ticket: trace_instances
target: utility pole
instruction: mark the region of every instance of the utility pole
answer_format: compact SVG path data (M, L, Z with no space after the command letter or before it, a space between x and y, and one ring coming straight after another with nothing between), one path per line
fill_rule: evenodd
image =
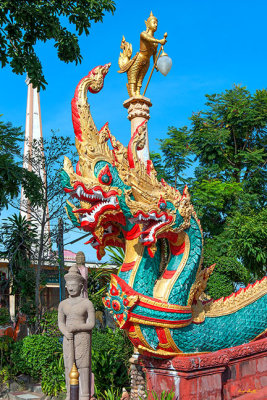
M59 272L59 301L61 301L65 299L65 294L64 273L64 252L63 231L63 222L62 218L59 218L58 221L58 238L57 236L58 252Z

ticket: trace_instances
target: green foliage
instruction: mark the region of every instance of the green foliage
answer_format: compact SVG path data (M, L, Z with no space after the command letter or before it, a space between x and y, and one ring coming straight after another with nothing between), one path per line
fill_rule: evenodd
M98 392L102 392L114 389L115 388L121 389L125 387L129 386L128 370L129 366L128 361L132 354L133 348L125 333L117 328L114 332L109 328L102 331L95 329L93 330L92 341L92 367L95 377L95 382Z
M4 258L8 259L9 264L8 264L11 277L12 277L12 294L19 294L19 305L20 311L29 315L33 311L34 313L34 270L30 266L33 253L33 247L36 243L37 238L35 225L19 214L15 214L4 220L0 232L0 236L2 240L2 251L0 251L0 256Z
M13 339L8 336L3 336L1 337L0 338L0 366L1 370L4 366L9 366L10 364L10 356L12 348L13 343L14 343Z
M104 269L92 270L94 269L89 270L88 277L88 297L92 302L96 311L102 311L104 310L104 306L102 300L102 298L105 294L107 290L107 286L110 281L110 277L111 271L103 268Z
M175 128L169 128L166 139L161 140L160 148L163 156L157 153L153 156L156 161L155 165L160 177L167 174L166 181L171 184L175 184L175 176L182 182L181 172L184 166L190 166L192 157L196 160L194 175L187 180L195 209L201 222L205 237L210 239L205 243L204 265L217 264L206 289L214 297L226 296L236 288L236 283L245 284L250 280L260 278L266 274L266 207L267 193L266 189L267 177L266 171L267 159L266 149L267 141L267 90L258 90L252 95L245 87L235 86L219 94L206 95L207 100L205 109L191 116L191 128L184 127L179 130Z
M228 252L227 246L225 246L226 240L223 234L211 239L206 239L204 249L204 259L203 263L206 268L216 263L215 269L208 281L206 291L211 297L215 299L229 295L235 291L238 284L247 285L252 277L249 272L245 267L235 256Z
M161 159L160 155L156 153L152 153L152 160L156 162L156 167L159 169L160 177L166 180L173 186L177 189L178 180L184 182L183 171L191 165L192 161L189 156L190 152L189 139L190 141L188 127L184 127L177 129L174 127L169 127L168 130L166 139L159 139L160 149L163 155L164 168L161 164Z
M10 321L10 316L9 311L7 307L1 307L0 310L0 325L4 325L9 323Z
M257 277L260 278L266 274L267 258L267 209L265 206L261 211L252 210L248 210L246 215L238 211L234 214L227 225L226 230L229 240L229 249L236 257L240 257L243 265Z
M9 64L14 73L22 75L26 71L34 87L45 88L46 81L42 69L41 63L37 55L35 46L37 42L44 42L52 40L57 51L58 58L66 63L71 62L79 63L82 59L78 42L78 37L84 33L87 36L91 27L92 22L102 22L103 18L105 12L114 12L115 8L115 3L111 0L99 0L97 1L85 0L79 2L75 1L47 1L36 0L28 2L15 2L11 0L0 1L0 24L1 28L0 39L0 60L3 68ZM64 20L67 20L71 27L69 31L64 25Z
M46 371L59 360L62 354L62 346L57 337L56 338L44 335L33 335L25 337L22 341L15 342L10 356L13 368L15 374L19 374L23 373L32 376L36 380L42 380L42 376L47 376ZM61 365L61 368L57 369L53 367L51 378L60 380L63 373L64 375L64 369Z
M66 389L65 382L64 365L63 354L60 354L59 358L57 358L49 364L47 368L43 369L42 372L41 387L44 394L51 396L56 396L60 393Z
M151 392L152 398L155 400L176 400L175 393L172 391L167 391L163 390L165 391L161 392L160 396L154 391Z
M107 254L109 257L109 263L117 265L119 268L123 263L124 258L124 254L125 254L123 249L119 247L111 247L107 246L106 249Z
M18 196L20 192L20 186L22 185L26 196L28 197L32 204L38 204L40 200L40 195L41 181L34 173L22 168L15 158L20 155L20 144L25 139L21 128L13 127L11 123L5 123L0 120L0 211L3 207L7 207L10 201Z
M119 389L115 389L112 387L109 389L103 391L105 392L99 392L96 386L95 387L95 392L94 396L98 399L111 400L120 400L121 398L121 390Z
M47 336L56 337L62 337L62 333L60 331L58 327L58 314L57 310L51 310L53 311L48 311L43 314L40 323L41 332Z

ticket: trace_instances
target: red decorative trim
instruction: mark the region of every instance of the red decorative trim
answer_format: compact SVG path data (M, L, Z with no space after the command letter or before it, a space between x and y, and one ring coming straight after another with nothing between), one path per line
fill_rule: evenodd
M152 166L152 161L151 160L147 160L147 173L150 177Z
M176 272L176 270L172 270L172 271L165 270L164 274L163 274L162 278L167 279L171 279L174 275Z
M135 167L133 157L133 142L135 137L138 133L138 129L148 121L144 120L140 125L138 125L133 135L130 140L129 144L128 145L128 156L129 166L131 169Z
M80 176L81 176L80 166L80 162L78 161L76 165L76 174Z
M183 242L180 246L176 246L170 242L170 248L172 255L175 255L176 256L181 254L184 253L185 247L185 242Z
M192 371L196 370L199 371L203 369L214 367L222 367L227 365L232 362L252 356L262 356L261 353L267 353L267 338L244 344L239 346L228 348L205 354L188 355L184 354L181 356L174 356L171 360L151 358L151 356L143 356L139 357L139 364L140 364L148 368L155 368L170 369L186 371ZM166 358L170 358L168 355Z
M135 261L128 263L123 263L121 267L120 272L123 272L127 271L132 270L135 265Z
M122 229L124 236L126 240L131 240L136 238L139 237L141 231L139 225L137 224L136 223L130 231L125 231L127 230Z
M145 316L137 314L130 312L129 315L129 320L132 317L143 320L148 321L161 323L173 325L188 323L193 319L191 318L190 318L182 320L171 320L161 319Z
M176 313L183 314L191 314L191 309L179 310L175 309L171 309L166 306L154 305L149 304L139 300L138 305L142 307L147 308L164 312L173 313L178 314Z
M262 280L257 280L255 283L247 285L245 288L241 288L236 292L232 293L228 296L223 298L222 296L221 298L214 300L211 301L214 302L214 303L220 301L222 298L224 302L225 301L230 298L233 297L237 297L240 293L244 293L249 289L247 288L253 287L257 284L263 282L266 278L267 280L267 276L266 276L261 279Z

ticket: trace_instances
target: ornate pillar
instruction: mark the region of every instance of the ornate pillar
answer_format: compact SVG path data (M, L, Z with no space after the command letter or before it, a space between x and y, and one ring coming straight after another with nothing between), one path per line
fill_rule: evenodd
M144 120L148 121L150 118L149 109L152 105L152 104L149 98L142 96L138 97L132 97L124 101L123 105L128 111L128 118L131 122L131 135L132 137L136 129ZM145 162L149 159L149 151L148 134L146 131L146 144L144 148L138 152L139 158Z

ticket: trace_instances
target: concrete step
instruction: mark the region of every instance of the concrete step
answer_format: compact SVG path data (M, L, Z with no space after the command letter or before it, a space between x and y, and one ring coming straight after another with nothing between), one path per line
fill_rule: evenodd
M9 392L7 396L8 399L11 400L44 400L46 397L46 395L41 392L21 391L16 391L12 392Z

